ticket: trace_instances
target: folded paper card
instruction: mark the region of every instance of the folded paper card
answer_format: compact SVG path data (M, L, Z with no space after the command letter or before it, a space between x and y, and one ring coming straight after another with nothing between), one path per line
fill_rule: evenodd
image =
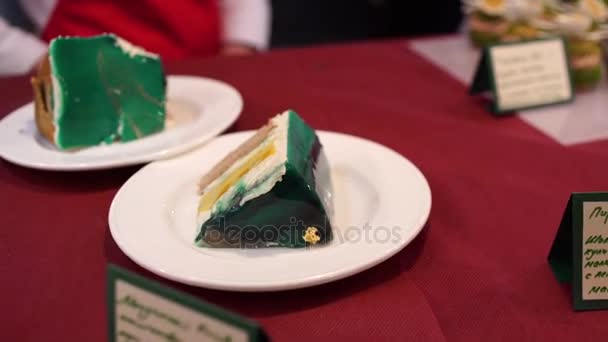
M493 98L492 111L497 114L502 114L524 109L569 102L573 100L574 95L564 41L560 38L546 39L493 45L484 49L470 88L470 95L491 91Z
M201 301L196 298L169 288L153 281L137 275L115 266L109 265L107 279L107 289L109 333L109 341L228 341L232 342L245 341L269 341L264 332L256 323L207 303Z
M573 305L576 310L608 309L608 193L573 193L569 200L548 258L553 271L557 279L561 282L572 284Z

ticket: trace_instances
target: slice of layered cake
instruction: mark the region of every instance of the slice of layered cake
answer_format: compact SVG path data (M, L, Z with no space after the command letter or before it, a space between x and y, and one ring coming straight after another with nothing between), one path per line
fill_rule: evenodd
M128 142L163 130L165 122L166 82L160 57L145 51L114 35L106 34L89 38L73 37L62 37L54 39L50 44L48 55L39 65L36 76L32 80L35 102L35 117L39 133L61 150L80 148L119 141Z
M199 191L198 224L199 231L194 242L199 246L208 247L257 248L264 247L289 247L293 248L324 244L331 240L332 191L329 167L321 144L315 132L294 111L286 111L272 119L253 136L228 155L201 179Z

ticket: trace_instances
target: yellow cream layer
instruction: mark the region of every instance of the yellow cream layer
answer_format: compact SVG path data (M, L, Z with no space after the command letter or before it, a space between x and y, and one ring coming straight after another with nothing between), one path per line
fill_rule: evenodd
M267 158L275 154L276 150L273 142L269 144L250 155L246 161L238 168L231 171L228 175L224 177L224 180L204 192L200 200L198 210L199 213L210 210L219 198L243 177L249 171Z

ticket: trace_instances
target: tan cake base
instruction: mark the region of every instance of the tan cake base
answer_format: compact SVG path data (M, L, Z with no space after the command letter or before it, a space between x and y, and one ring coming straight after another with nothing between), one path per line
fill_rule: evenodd
M53 111L51 107L52 99L52 89L51 70L48 56L44 57L38 66L36 75L32 77L31 82L33 88L35 108L35 120L39 133L49 141L55 144L54 137L55 129L53 117Z
M253 136L246 141L235 150L230 153L212 169L207 174L203 176L199 183L199 194L202 194L204 189L212 182L227 170L238 160L246 155L258 146L270 133L274 127L273 123L268 123L257 131Z

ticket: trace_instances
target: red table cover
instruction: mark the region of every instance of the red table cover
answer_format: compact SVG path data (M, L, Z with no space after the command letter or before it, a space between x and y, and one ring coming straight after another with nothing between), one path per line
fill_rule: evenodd
M246 103L241 117L230 131L258 128L271 115L292 107L316 128L347 133L371 139L392 148L416 163L428 179L433 193L433 207L427 225L419 237L397 255L377 267L344 280L312 288L276 293L243 294L199 289L167 281L162 282L259 321L275 341L359 340L364 341L586 341L608 337L608 311L573 313L569 287L557 283L545 261L569 194L574 191L598 191L608 189L608 143L603 141L566 148L514 117L496 118L489 115L479 100L467 96L466 87L408 49L404 40L276 51L254 57L193 60L167 66L170 73L199 75L224 80L240 90ZM106 263L112 262L149 277L159 279L131 262L119 249L110 236L107 220L108 207L117 190L139 167L105 171L70 173L29 170L0 160L0 303L1 341L107 341L105 291ZM32 98L27 78L0 79L0 115L5 115Z

